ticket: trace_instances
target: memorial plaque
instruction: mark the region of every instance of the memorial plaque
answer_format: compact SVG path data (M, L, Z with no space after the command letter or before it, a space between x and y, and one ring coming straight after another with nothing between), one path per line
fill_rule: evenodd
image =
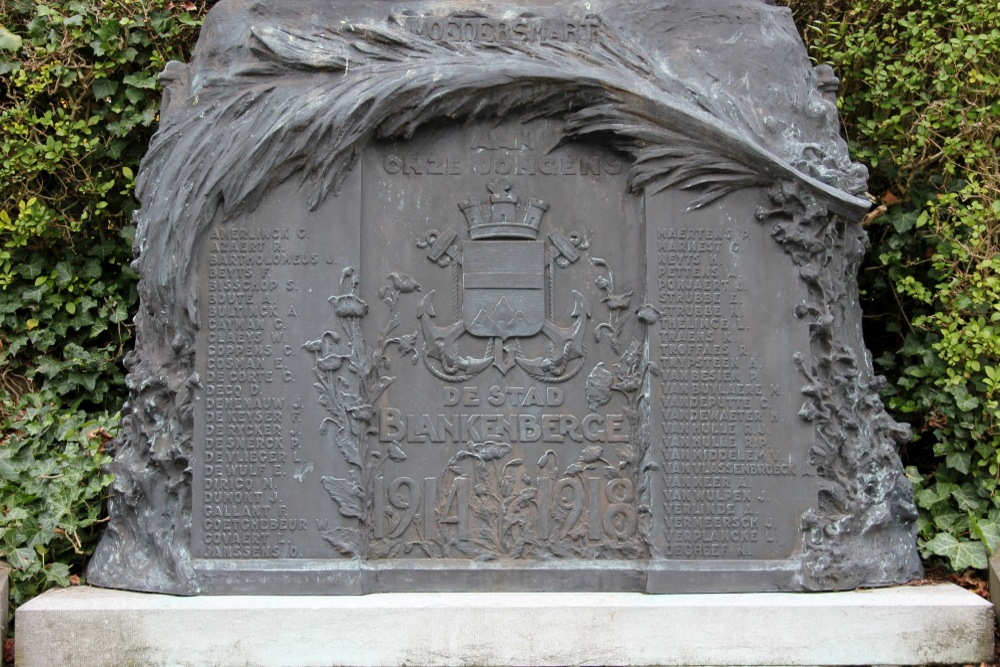
M627 590L651 592L821 590L899 583L919 575L912 494L895 449L909 431L885 414L861 335L855 276L864 250L864 169L850 161L838 130L829 69L810 67L786 11L763 2L549 2L467 5L444 2L224 2L210 13L191 64L167 67L162 122L140 176L136 265L142 276L136 350L128 357L130 397L116 451L111 523L88 570L97 585L188 594L308 594L430 590Z

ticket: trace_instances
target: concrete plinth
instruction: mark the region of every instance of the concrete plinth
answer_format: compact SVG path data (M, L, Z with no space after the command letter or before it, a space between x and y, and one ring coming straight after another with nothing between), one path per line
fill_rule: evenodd
M991 604L953 584L850 592L807 594L646 595L631 593L418 593L339 597L230 596L185 598L84 588L51 591L17 609L17 667L65 665L295 665L813 665L979 663L992 657L993 610Z

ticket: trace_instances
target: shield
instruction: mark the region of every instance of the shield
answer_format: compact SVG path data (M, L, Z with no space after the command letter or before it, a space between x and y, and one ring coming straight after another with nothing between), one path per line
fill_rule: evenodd
M463 245L463 317L466 330L474 336L507 338L532 336L541 330L545 319L545 280L544 241L466 241Z

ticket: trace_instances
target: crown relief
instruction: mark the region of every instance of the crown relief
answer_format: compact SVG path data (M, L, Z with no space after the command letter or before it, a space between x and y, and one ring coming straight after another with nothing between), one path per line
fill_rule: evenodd
M473 197L459 203L459 207L468 222L470 236L473 240L488 239L523 239L536 240L541 220L549 206L545 201L531 197L526 204L520 204L517 196L510 192L512 185L506 178L487 184L490 195L488 205Z

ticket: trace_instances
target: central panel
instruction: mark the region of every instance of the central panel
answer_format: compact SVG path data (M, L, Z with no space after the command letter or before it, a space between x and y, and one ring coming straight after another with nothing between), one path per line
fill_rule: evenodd
M633 559L647 557L650 514L645 407L640 399L646 389L645 330L635 313L643 303L644 252L639 198L627 194L625 161L607 150L580 144L560 146L556 122L469 127L422 133L419 141L374 146L362 158L362 232L359 286L348 279L343 294L334 295L340 336L328 335L316 359L353 360L354 349L371 349L369 374L338 370L319 371L318 400L326 405L330 451L366 452L347 480L324 478L341 517L351 500L344 498L348 488L371 488L370 527L342 520L335 540L341 549L359 549L370 558ZM364 317L354 319L346 286L378 296ZM368 409L350 411L355 399Z

